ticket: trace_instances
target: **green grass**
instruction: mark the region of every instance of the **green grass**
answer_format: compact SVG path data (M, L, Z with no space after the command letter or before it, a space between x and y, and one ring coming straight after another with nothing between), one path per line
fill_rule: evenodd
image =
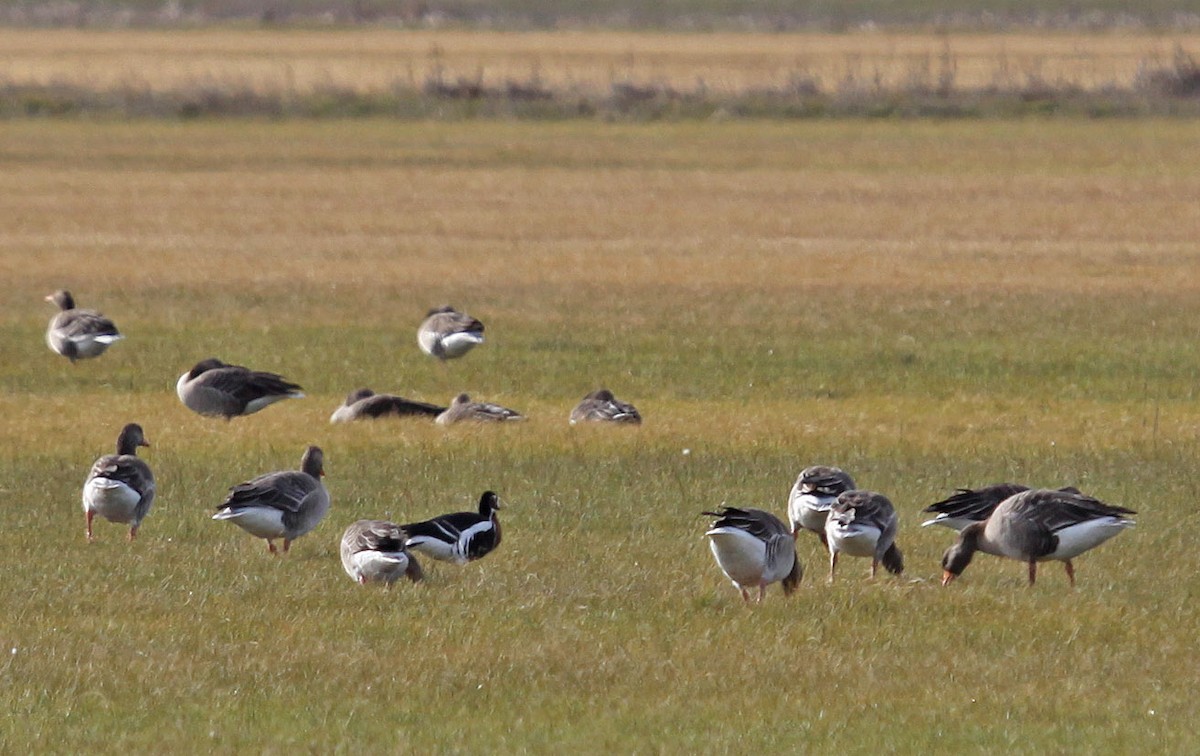
M563 752L817 750L1112 752L1195 750L1194 645L1198 562L1188 527L1197 513L1197 259L1200 142L1190 124L1171 122L680 124L352 123L8 123L0 125L0 345L0 569L1 751L390 750ZM867 580L864 560L843 561L833 586L815 540L798 543L807 574L799 593L748 609L714 566L698 512L726 502L782 510L797 470L815 462L839 464L898 504L905 577ZM1077 561L1077 590L1050 564L1030 591L1018 563L982 557L950 589L940 588L938 559L952 535L918 528L920 509L956 487L1005 480L1078 487L1140 512L1138 527ZM335 551L342 527L363 516L410 520L472 505L485 487L501 493L505 539L497 553L464 568L427 563L428 582L387 591L358 588L343 574ZM308 442L323 446L334 509L282 559L236 528L208 519L229 486L263 471L294 467ZM86 544L78 492L87 468L129 420L145 426L160 495L135 544L106 522ZM192 416L172 395L177 374L209 354L285 373L310 395L226 424ZM447 429L405 421L330 427L327 415L358 385L439 402L464 389L528 413L519 427ZM71 365L44 348L45 293L63 285L116 320L129 337L100 359ZM486 321L490 341L445 370L417 351L414 331L425 309L448 300ZM644 413L642 429L568 428L565 415L584 393L604 383Z

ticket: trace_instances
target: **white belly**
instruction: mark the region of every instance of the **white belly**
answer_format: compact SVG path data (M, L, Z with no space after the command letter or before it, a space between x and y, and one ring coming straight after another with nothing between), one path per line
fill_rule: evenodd
M442 348L447 358L458 358L465 354L476 345L484 341L482 334L462 332L449 335L442 339Z
M874 557L881 532L878 528L855 523L843 526L835 521L827 524L826 533L831 550L841 552L851 556L864 557Z
M466 562L459 548L457 542L449 543L436 538L425 536L416 536L406 542L407 547L426 555L436 560L460 563Z
M794 531L797 526L817 533L824 531L826 521L829 509L836 500L836 497L818 495L810 493L794 495L789 503L789 517L791 525Z
M355 581L380 582L392 583L404 574L409 562L407 555L402 552L363 551L352 555L345 566L348 573Z
M128 523L133 520L136 508L142 497L137 491L122 482L100 477L88 480L83 490L83 506L85 511L92 511L111 522Z
M1133 521L1115 517L1103 517L1059 530L1056 534L1060 538L1055 552L1042 559L1047 560L1068 560L1093 548L1122 532L1125 528L1133 526Z
M741 530L734 528L715 528L706 534L710 539L710 547L718 565L727 577L739 588L747 588L762 585L766 554L766 545L759 539Z
M284 537L283 511L268 507L248 507L233 511L226 509L220 511L212 518L220 520L230 520L249 533L259 538L274 539Z

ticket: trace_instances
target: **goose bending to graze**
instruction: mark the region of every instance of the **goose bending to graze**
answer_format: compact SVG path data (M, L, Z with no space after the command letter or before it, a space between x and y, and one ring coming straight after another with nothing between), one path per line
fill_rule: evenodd
M807 467L801 471L790 492L788 502L788 516L792 530L797 533L801 529L812 531L817 534L823 544L827 544L825 526L829 509L841 493L856 488L854 481L848 473L838 467L819 465Z
M922 527L938 525L959 531L971 524L986 520L1000 503L1011 496L1031 488L1027 486L1014 483L999 483L977 489L960 488L951 496L927 507L922 511L928 513L936 513L936 517L922 523ZM1057 490L1070 493L1080 493L1078 489L1071 487L1065 487Z
M1070 584L1075 586L1073 558L1099 545L1136 523L1126 516L1136 514L1134 510L1107 504L1089 496L1070 491L1038 489L1019 492L1000 503L985 521L971 524L960 531L958 539L943 555L943 586L948 585L964 571L977 551L1027 562L1029 585L1035 584L1038 561L1063 561Z
M359 520L352 524L344 531L340 544L340 555L343 568L350 577L360 584L371 582L383 582L389 586L403 576L415 583L424 577L419 563L413 555L409 554L405 544L407 535L401 527L393 523L379 520Z
M829 582L833 581L839 554L844 553L851 556L872 558L871 577L875 576L881 562L888 571L896 575L903 572L903 555L895 541L899 523L898 516L893 505L887 497L879 493L863 490L853 490L840 494L827 515L826 533L830 558Z
M339 423L386 417L418 417L435 418L448 408L411 400L388 394L377 394L369 388L363 388L350 393L343 404L331 415L330 423Z
M52 302L60 308L60 312L51 318L46 335L47 344L54 352L67 358L73 363L77 360L97 357L104 353L111 344L123 338L112 320L93 310L76 308L72 294L66 290L60 290L45 297L45 301Z
M214 520L229 520L256 537L266 539L271 554L277 553L273 540L283 538L283 551L287 553L291 542L315 528L329 510L330 498L321 480L324 474L322 449L310 445L303 455L300 471L282 471L265 474L231 488L228 497L213 516Z
M150 446L140 425L131 423L123 428L117 439L116 454L102 456L94 462L83 487L82 500L86 521L86 537L89 542L93 540L93 519L96 514L111 522L130 524L129 539L135 538L142 521L148 513L154 501L156 486L153 474L147 463L135 455L138 446Z
M490 403L472 401L467 393L462 393L455 397L450 406L436 418L435 422L441 425L448 425L462 421L485 422L499 422L523 420L524 416L514 410Z
M460 357L484 341L484 326L480 321L447 305L429 311L418 329L418 342L422 351L443 361Z
M213 357L201 361L178 379L176 390L181 402L190 409L202 415L223 417L229 421L232 417L253 414L272 404L286 399L303 398L302 387L274 373L251 370L242 366L227 364Z
M778 518L766 511L750 508L744 509L725 506L714 512L702 512L703 515L717 518L706 533L712 553L720 569L741 593L744 601L749 602L751 587L758 587L757 601L762 602L768 584L780 581L785 596L793 593L800 583L803 575L803 568L796 554L794 536Z
M403 530L408 534L406 545L410 550L417 551L437 560L463 564L481 558L500 546L502 534L497 512L501 507L498 497L493 491L485 491L481 496L477 512L457 512L402 526Z
M625 424L640 424L642 419L637 409L631 404L617 400L610 390L601 388L586 395L581 401L571 412L569 418L569 422L572 426L579 422L605 422Z

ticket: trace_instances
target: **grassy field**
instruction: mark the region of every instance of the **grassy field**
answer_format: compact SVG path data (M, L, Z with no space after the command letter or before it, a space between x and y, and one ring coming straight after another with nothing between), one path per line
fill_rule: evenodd
M922 123L432 124L363 122L0 123L0 412L0 652L0 751L356 750L668 752L838 749L852 751L1195 752L1194 652L1199 561L1187 525L1197 517L1200 139L1193 123L1176 121ZM798 543L808 573L798 594L748 609L711 561L699 512L724 502L782 510L798 469L815 462L838 464L897 503L908 572L871 581L862 559L844 562L832 587L815 539ZM1140 512L1138 528L1078 560L1078 589L1053 565L1030 591L1020 564L981 557L951 589L938 586L938 560L952 534L919 529L920 508L959 487L1012 479L1039 485L1073 485ZM428 582L383 592L354 586L336 560L340 530L359 517L419 518L472 505L484 487L501 493L506 541L495 554L464 568L427 564ZM334 509L282 559L239 530L208 518L230 485L264 471L295 466L306 443L323 446ZM106 522L87 545L78 493L88 467L129 420L145 426L160 495L135 544ZM208 355L281 372L304 385L309 396L227 424L191 415L173 396L175 377ZM443 403L461 389L528 413L520 427L445 429L420 423L326 424L345 393L361 385ZM100 359L72 365L45 349L46 293L63 286L116 320L128 337ZM490 341L446 370L418 352L414 330L426 309L448 301L486 321ZM567 427L569 407L600 384L638 405L647 420L640 430Z

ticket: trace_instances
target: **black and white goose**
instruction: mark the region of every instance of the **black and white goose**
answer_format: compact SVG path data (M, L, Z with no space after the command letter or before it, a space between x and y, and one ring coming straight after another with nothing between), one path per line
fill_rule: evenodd
M985 521L1000 503L1011 496L1026 490L1030 490L1030 486L1014 483L999 483L976 489L959 488L951 496L927 507L922 511L928 513L936 513L935 517L922 523L922 527L937 525L947 527L959 531L971 524ZM1080 493L1079 489L1072 487L1065 487L1057 490L1070 493Z
M60 290L45 297L45 301L52 302L61 310L51 318L46 335L47 344L54 352L67 358L73 363L77 360L97 357L104 353L110 345L123 338L113 321L94 310L76 308L72 294L66 290Z
M631 404L617 400L611 391L605 388L601 388L588 394L574 407L569 416L569 424L574 425L580 422L602 422L624 424L640 424L642 419L637 409Z
M201 361L178 379L176 388L178 397L185 406L201 415L223 417L229 421L232 417L253 414L274 403L288 399L304 397L301 386L274 373L251 370L242 366L227 364L215 358L209 358Z
M484 326L480 321L447 305L430 310L418 330L418 343L423 352L444 361L460 357L484 341Z
M1107 504L1084 494L1060 490L1034 489L1019 492L1001 502L985 521L973 523L959 532L958 540L943 555L943 585L948 585L964 571L977 551L1027 562L1029 585L1035 584L1038 561L1063 561L1070 585L1075 583L1072 559L1112 538L1136 523L1127 516L1137 514L1134 510Z
M401 577L406 577L415 584L424 577L419 563L413 555L409 554L405 544L407 534L399 525L386 521L365 519L354 522L344 531L340 544L340 555L343 568L350 577L361 585L370 582L382 582L389 586Z
M850 475L840 468L832 466L816 465L805 468L798 476L789 494L788 505L788 516L792 530L797 533L802 529L816 533L823 544L828 544L825 529L828 512L840 494L857 487Z
M271 554L277 554L274 539L283 539L283 551L287 553L291 542L315 528L329 509L330 497L321 479L324 475L322 449L310 445L303 454L300 471L280 471L265 474L231 488L229 495L213 516L213 520L229 520L254 536L266 539Z
M412 400L389 394L377 394L369 388L361 388L349 394L343 404L330 417L330 423L341 423L388 417L414 417L435 418L448 408Z
M887 497L879 493L863 490L853 490L840 494L828 513L826 524L826 533L830 559L829 582L833 581L839 554L844 553L851 556L872 558L871 577L875 576L881 562L887 571L897 575L903 572L903 556L895 541L899 523L898 516L893 505Z
M135 538L142 521L148 513L154 501L156 486L153 474L147 463L135 455L138 446L150 446L140 425L132 423L124 426L117 439L116 454L102 456L94 462L83 486L82 500L86 521L86 535L89 542L93 540L93 518L98 514L109 522L130 524L129 539Z
M463 564L483 557L500 545L502 534L497 512L501 508L498 497L493 491L485 491L481 496L477 512L459 512L447 514L428 520L400 526L408 535L406 545L410 550L419 552L437 560Z
M757 601L762 602L768 584L780 582L785 595L790 595L800 584L804 571L796 553L794 536L778 518L766 511L750 508L745 509L725 506L714 512L702 512L703 515L717 518L706 533L712 553L720 569L739 591L746 602L750 601L750 589L758 587Z
M462 393L455 397L448 408L437 416L435 422L440 425L448 425L464 421L477 422L502 422L523 420L524 416L514 410L492 403L472 401L468 393Z

